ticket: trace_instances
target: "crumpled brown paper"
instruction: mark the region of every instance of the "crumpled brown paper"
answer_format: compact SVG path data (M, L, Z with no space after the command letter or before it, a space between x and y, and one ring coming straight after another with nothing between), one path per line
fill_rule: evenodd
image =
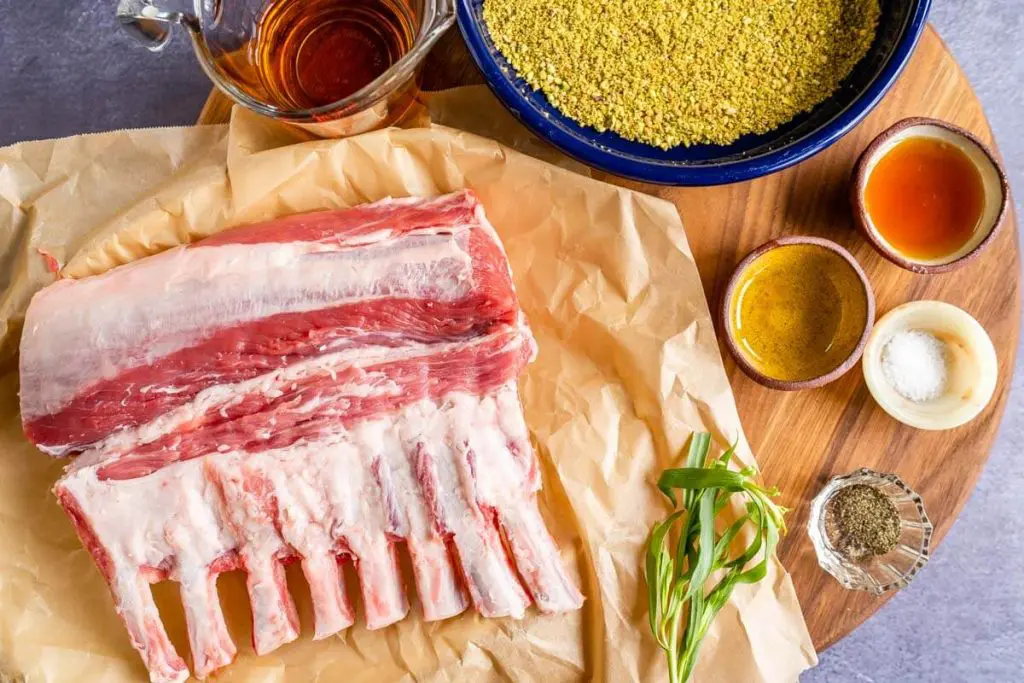
M434 625L421 622L416 609L405 622L376 633L357 625L335 638L313 643L308 593L297 573L288 574L304 626L303 638L265 657L252 654L243 580L236 574L222 576L219 587L240 655L218 681L600 681L618 683L665 680L665 662L648 631L641 559L649 528L667 509L654 484L661 469L679 462L678 454L692 430L709 429L720 446L739 437L741 458L751 461L716 344L712 322L679 215L669 203L589 179L582 167L529 136L480 88L436 94L429 103L433 119L506 141L556 165L539 161L485 138L444 127L379 131L342 141L318 141L236 109L231 126L121 132L17 145L0 151L0 548L0 676L31 681L123 681L144 679L145 672L112 608L105 584L49 491L63 464L38 453L22 436L17 409L16 349L21 317L32 293L52 280L39 248L64 263L63 276L81 277L238 224L294 213L353 205L389 196L432 195L470 186L478 193L507 248L521 299L541 351L520 382L527 418L543 467L542 509L568 566L576 568L587 602L577 614L544 616L532 611L523 621L489 620L468 614ZM762 584L739 587L707 635L695 680L750 683L794 681L816 658L788 575L776 561ZM183 618L173 584L155 586L158 603L179 652L187 652Z

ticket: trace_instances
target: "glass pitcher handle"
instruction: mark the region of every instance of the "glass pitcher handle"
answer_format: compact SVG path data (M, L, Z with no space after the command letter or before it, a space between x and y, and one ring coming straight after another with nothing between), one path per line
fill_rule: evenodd
M435 19L436 25L443 26L445 30L454 23L456 16L455 0L433 0L435 15Z
M172 27L176 24L186 25L196 19L182 12L165 10L158 7L148 0L120 0L117 7L116 16L119 25L133 38L153 52L162 50L172 37Z

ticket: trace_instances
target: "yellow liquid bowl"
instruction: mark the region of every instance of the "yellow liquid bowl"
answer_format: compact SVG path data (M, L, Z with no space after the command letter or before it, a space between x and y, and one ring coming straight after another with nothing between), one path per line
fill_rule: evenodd
M723 327L728 347L742 369L755 381L775 389L792 390L821 386L844 374L860 356L874 320L874 299L865 275L859 265L845 249L830 241L811 237L788 237L770 242L756 249L740 263L729 282L722 306Z

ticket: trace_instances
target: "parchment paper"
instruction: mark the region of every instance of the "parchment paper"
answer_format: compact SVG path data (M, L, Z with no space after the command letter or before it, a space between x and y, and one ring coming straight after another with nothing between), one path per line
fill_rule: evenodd
M527 418L543 467L542 511L569 567L575 568L587 601L582 612L544 617L532 610L524 621L488 620L467 614L442 623L423 624L415 604L409 619L384 631L368 632L360 624L329 640L313 643L308 591L295 571L288 574L305 631L299 641L258 659L251 651L244 583L238 574L224 575L218 584L240 655L218 681L601 681L613 683L665 680L663 657L648 632L641 559L649 528L668 508L654 484L660 470L673 465L692 430L711 430L719 447L739 437L741 458L751 462L714 337L712 322L679 215L671 204L589 179L581 167L526 134L481 88L443 93L429 102L433 119L502 139L556 166L471 134L444 127L378 131L342 141L317 141L236 109L230 126L121 132L16 145L0 151L0 534L0 680L114 682L145 679L145 672L111 606L106 586L49 491L63 464L37 452L22 436L17 409L16 349L22 315L32 293L52 280L39 248L57 258L66 277L82 277L234 225L292 213L354 205L388 196L433 195L469 186L478 192L507 249L521 299L541 351L520 382ZM762 584L738 589L707 635L696 681L791 682L816 659L789 577L776 561ZM183 617L173 583L153 589L178 650L187 656Z

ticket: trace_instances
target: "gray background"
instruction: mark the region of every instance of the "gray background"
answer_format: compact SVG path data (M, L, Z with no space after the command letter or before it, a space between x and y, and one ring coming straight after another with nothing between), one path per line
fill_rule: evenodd
M803 677L804 683L872 683L910 681L943 683L1024 680L1024 536L1018 530L1024 504L1024 404L1021 391L1024 378L1018 367L1002 430L981 481L963 513L921 577L857 631L821 655L821 665ZM112 129L193 123L210 89L181 35L159 57L148 54L117 31L113 20L114 0L0 0L0 144ZM1024 0L937 0L931 17L967 73L986 108L1018 195L1018 216L1024 194L1024 115Z

